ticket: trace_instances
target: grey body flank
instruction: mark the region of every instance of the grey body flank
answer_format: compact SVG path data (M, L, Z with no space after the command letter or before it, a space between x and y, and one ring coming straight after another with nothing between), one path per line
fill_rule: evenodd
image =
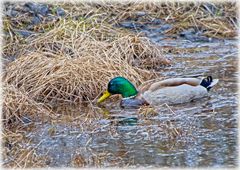
M208 92L206 88L202 86L193 86L186 84L185 84L178 86L168 87L162 88L152 92L151 91L147 91L143 93L142 97L151 104L156 105L160 105L165 103L170 104L178 104L192 101L192 100L208 96Z

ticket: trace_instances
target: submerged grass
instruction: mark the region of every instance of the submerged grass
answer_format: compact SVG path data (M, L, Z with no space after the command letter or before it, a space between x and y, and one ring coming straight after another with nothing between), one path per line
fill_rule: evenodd
M2 147L2 151L3 161L2 163L3 167L8 168L38 168L46 166L47 161L47 157L38 155L36 152L37 147L43 142L39 142L35 147L31 146L27 146L30 144L31 140L27 139L24 134L21 130L13 132L12 130L10 131L6 129L2 134L2 143L4 147Z

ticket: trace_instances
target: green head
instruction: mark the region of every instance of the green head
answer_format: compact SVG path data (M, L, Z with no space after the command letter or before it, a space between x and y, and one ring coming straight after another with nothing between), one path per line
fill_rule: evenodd
M132 97L132 96L136 96L138 92L132 83L128 80L123 77L115 77L108 83L108 87L107 89L102 96L98 101L98 103L102 102L110 96L116 94L121 94L123 98Z

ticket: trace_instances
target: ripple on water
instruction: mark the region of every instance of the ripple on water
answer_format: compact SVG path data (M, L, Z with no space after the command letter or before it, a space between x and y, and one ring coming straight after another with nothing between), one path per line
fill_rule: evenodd
M117 108L109 109L110 117L93 120L88 124L80 121L79 126L59 124L51 124L37 125L37 130L30 135L33 144L43 141L37 149L38 152L51 158L50 166L71 166L72 159L77 155L81 155L88 162L89 166L96 164L96 158L101 158L100 164L103 166L122 166L127 165L131 167L144 166L150 167L161 166L182 166L192 167L203 166L222 167L237 166L237 160L237 75L237 41L229 40L221 41L215 40L211 42L192 42L182 39L162 39L158 42L160 46L178 47L183 49L194 48L204 48L204 50L195 52L180 54L166 54L175 61L173 66L159 69L160 72L163 77L178 77L201 76L211 75L215 78L219 78L219 82L210 92L210 96L190 103L170 106L171 110L165 106L161 106L156 109L158 114L154 116L142 116L138 114L138 110L124 110Z

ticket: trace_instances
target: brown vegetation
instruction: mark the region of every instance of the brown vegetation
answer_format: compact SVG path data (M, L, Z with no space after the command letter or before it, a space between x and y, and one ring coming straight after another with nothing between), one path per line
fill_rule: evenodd
M175 34L189 27L193 27L205 30L204 34L210 37L235 37L237 28L236 23L236 5L233 3L221 3L217 5L212 4L215 8L215 13L212 13L204 3L161 3L163 4L155 3L101 4L93 3L68 4L60 4L67 12L67 16L54 22L50 22L33 28L37 33L25 39L15 32L15 28L25 27L24 23L27 15L23 15L15 19L4 17L3 21L5 34L4 39L3 56L7 60L12 56L16 57L15 61L8 61L4 66L4 70L2 79L3 83L3 98L4 148L4 159L8 167L34 167L44 166L39 158L35 153L35 150L31 148L27 150L23 149L18 144L14 145L13 149L8 150L7 144L22 141L21 133L15 130L19 128L24 124L23 117L27 116L34 120L42 116L46 116L49 118L56 113L53 108L62 104L74 104L92 103L97 96L105 89L107 84L110 79L116 76L124 76L133 82L137 86L147 80L158 77L153 73L148 70L163 64L167 65L171 62L163 56L161 49L147 38L141 35L137 35L124 29L114 27L113 25L130 18L138 18L137 12L143 11L148 14L142 18L142 22L150 22L154 18L159 18L163 19L167 22L175 22L174 27L166 32L170 34ZM81 155L76 155L72 164L78 167L85 166L86 162ZM147 114L153 110L140 110L143 115ZM42 30L42 32L37 32L37 30ZM8 157L12 155L15 157Z

